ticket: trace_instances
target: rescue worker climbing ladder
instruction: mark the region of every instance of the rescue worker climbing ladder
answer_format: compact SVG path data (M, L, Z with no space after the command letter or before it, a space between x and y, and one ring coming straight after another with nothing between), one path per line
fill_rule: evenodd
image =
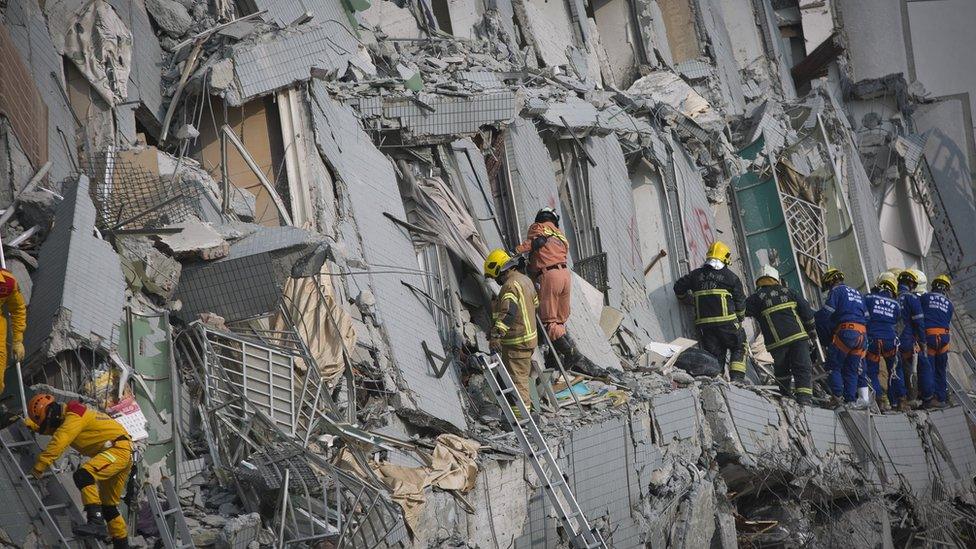
M927 358L930 363L931 375L930 392L921 394L925 408L940 408L947 405L947 380L948 354L950 346L950 327L954 311L954 307L947 295L951 287L951 282L948 276L943 274L933 279L930 292L923 295L919 300L924 317L926 340Z
M536 309L539 303L535 289L530 279L516 269L517 262L502 249L497 249L489 253L484 263L484 275L488 278L495 278L501 285L501 290L492 305L492 323L490 345L492 351L499 352L526 407L531 409L530 386L531 359L533 351L537 346Z
M900 303L895 299L897 288L895 276L891 273L885 272L878 277L875 290L863 298L868 315L867 328L866 374L874 389L879 408L883 412L893 406L906 406L902 399L904 390L897 364L897 350L898 340L896 336L897 324L901 315Z
M804 405L810 405L812 397L812 366L810 354L810 340L815 337L813 313L807 301L793 290L781 285L778 271L770 265L764 265L756 282L757 290L746 300L745 315L757 320L763 335L766 348L774 358L774 374L783 396L795 395L797 402ZM791 391L791 378L794 386Z
M729 375L731 381L740 381L744 379L746 371L745 357L746 347L746 335L740 324L745 314L745 296L740 278L728 267L731 261L731 251L726 244L716 240L708 247L705 264L677 280L672 288L679 298L692 297L695 309L695 324L698 329L702 349L714 355L723 366L729 354Z
M118 508L132 465L132 442L125 428L118 422L102 412L89 408L77 401L58 403L51 395L42 393L34 396L28 404L29 418L23 422L32 430L52 437L38 458L31 472L35 478L40 478L69 446L90 459L75 471L73 479L80 492L88 522L72 527L76 535L103 538L110 533L114 549L128 548L127 526Z

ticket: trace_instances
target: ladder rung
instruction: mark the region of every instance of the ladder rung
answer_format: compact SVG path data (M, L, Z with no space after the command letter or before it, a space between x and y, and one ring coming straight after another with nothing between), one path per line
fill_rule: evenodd
M507 389L503 389L499 392L502 394L508 394L513 392L516 390L513 388L509 388Z
M35 441L31 440L23 440L25 441L4 442L5 445L10 448L17 448L35 444Z
M47 511L62 509L67 507L67 503L57 503L59 504L47 505L43 508Z

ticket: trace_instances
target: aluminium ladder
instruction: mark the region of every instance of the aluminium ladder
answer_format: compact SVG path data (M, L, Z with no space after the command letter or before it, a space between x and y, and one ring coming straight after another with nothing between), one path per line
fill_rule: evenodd
M542 483L546 494L555 509L564 528L570 536L570 542L573 547L589 549L594 548L608 549L599 530L590 526L569 485L547 444L516 389L510 375L497 354L488 355L477 353L475 358L483 372L507 421L511 426L521 446ZM508 402L509 395L514 402L519 415L517 416Z
M38 481L25 468L27 461L33 462L39 449L36 440L25 428L15 425L0 431L0 443L6 459L29 492L32 499L36 506L42 521L60 546L66 548L95 546L102 547L101 543L94 538L69 537L64 534L58 521L52 513L67 514L69 519L77 523L83 522L82 517L59 481L55 477L54 484L48 484L48 492L46 496ZM54 476L50 470L45 473L43 478ZM9 437L8 433L15 436ZM45 500L55 500L50 502Z
M171 479L163 476L161 483L166 499L168 509L163 509L163 505L158 496L155 487L148 482L144 484L144 488L156 526L165 549L194 549L193 540L178 497ZM171 516L175 527L175 533L170 526Z

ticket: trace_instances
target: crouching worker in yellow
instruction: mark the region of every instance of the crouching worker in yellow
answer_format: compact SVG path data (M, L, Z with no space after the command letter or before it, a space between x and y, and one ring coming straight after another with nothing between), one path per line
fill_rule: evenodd
M73 526L74 535L105 538L107 533L111 535L115 549L128 548L126 524L117 507L122 498L132 465L132 442L124 427L106 414L88 407L77 401L58 404L50 394L41 393L34 396L28 404L29 421L24 421L32 430L51 436L49 443L39 456L31 473L38 479L60 457L69 446L90 459L79 467L72 478L79 489L87 517L87 523Z

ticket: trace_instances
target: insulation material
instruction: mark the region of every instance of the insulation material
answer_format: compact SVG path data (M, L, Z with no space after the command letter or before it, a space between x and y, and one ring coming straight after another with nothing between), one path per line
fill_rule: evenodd
M450 434L442 434L437 437L435 447L432 455L430 469L427 475L426 484L445 490L455 490L466 493L474 488L478 473L478 466L477 461L480 444L474 441Z
M434 236L414 234L417 239L441 243L465 261L476 273L483 267L484 258L488 255L489 249L480 235L476 223L464 205L442 179L434 177L423 178L418 180L411 175L404 178L415 207L412 210L418 225L432 232ZM400 167L410 168L403 163Z
M337 300L332 285L329 266L325 263L318 276L302 278L289 278L284 285L283 293L285 297L284 306L290 317L291 323L286 322L280 314L275 316L271 326L272 330L286 331L291 324L295 326L316 364L324 382L334 385L345 369L343 355L356 348L357 336L350 316ZM302 362L302 358L298 356L297 361Z
M383 216L386 212L400 219L406 218L392 163L375 146L361 127L352 109L332 100L320 82L313 87L313 118L319 150L341 182L349 201L362 246L362 255L367 264L411 266L418 263L408 231ZM436 324L426 304L404 289L401 279L422 288L426 285L421 274L371 274L357 277L350 284L368 285L375 296L377 315L389 344L389 353L403 384L401 394L401 410L409 413L411 408L461 429L466 425L459 394L461 387L455 368L449 368L443 377L438 378L433 375L420 343L425 342L430 349L441 356L445 354Z
M482 153L470 139L464 139L452 143L451 147L462 181L463 193L466 197L467 209L473 215L474 221L479 227L478 231L489 249L504 247L501 236L501 230L495 213L490 182Z
M923 205L914 198L911 180L907 178L900 178L885 190L881 206L880 217L880 229L885 243L892 245L905 252L915 256L922 257L927 256L932 242L933 228L929 221Z
M587 152L597 165L588 169L591 194L602 198L591 203L595 223L599 227L601 246L607 257L607 279L609 283L609 305L620 309L626 313L625 323L642 347L648 336L647 330L658 325L649 306L643 275L644 261L642 257L633 200L626 163L618 139L613 135L604 137L590 137L585 143Z
M89 184L87 176L79 176L76 184L69 184L64 192L64 199L57 207L54 227L41 248L31 304L28 310L28 329L24 343L28 354L40 353L45 359L62 351L81 347L111 350L118 344L119 328L125 296L125 283L119 258L110 244L94 235L96 210L89 196ZM92 277L92 266L98 267L98 277Z
M132 34L112 7L103 0L96 0L88 5L79 13L65 36L64 55L70 59L86 77L98 93L112 106L125 101L128 96L127 85L132 55L133 39Z

